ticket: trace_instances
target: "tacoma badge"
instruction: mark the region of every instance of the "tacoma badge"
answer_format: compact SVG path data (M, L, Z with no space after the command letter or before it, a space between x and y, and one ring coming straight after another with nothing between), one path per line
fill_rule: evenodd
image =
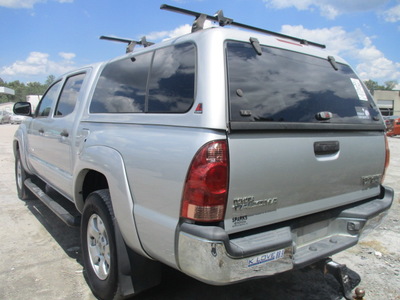
M250 209L260 207L267 207L272 208L269 210L273 210L276 209L276 206L278 202L278 198L276 197L265 199L255 200L255 196L247 196L245 197L235 198L233 202L233 208L234 208L236 212L237 210Z

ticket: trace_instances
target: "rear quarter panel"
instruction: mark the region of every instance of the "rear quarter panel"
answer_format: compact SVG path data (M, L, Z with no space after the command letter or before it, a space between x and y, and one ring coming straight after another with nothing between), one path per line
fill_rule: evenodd
M121 218L117 216L124 239L130 241L133 234L127 218L134 219L141 245L146 253L151 257L172 266L176 266L175 252L176 230L179 221L182 192L188 169L193 157L200 147L211 140L227 138L225 132L206 129L198 129L187 127L162 126L119 123L115 122L101 123L103 122L81 124L91 133L86 138L86 143L85 147L90 148L100 144L118 153L121 157L132 203L128 205L125 199L112 198L112 202L115 211L121 212ZM111 195L113 189L118 187L110 187ZM103 161L106 168L107 161ZM121 223L127 222L126 226ZM109 168L114 168L110 164ZM111 159L108 163L112 163Z

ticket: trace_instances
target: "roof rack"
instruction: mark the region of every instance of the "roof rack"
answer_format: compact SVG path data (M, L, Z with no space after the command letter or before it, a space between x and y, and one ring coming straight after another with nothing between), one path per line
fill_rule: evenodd
M276 36L293 40L298 42L304 45L310 45L322 48L326 48L325 45L309 41L299 38L287 35L272 31L267 30L236 22L233 21L233 19L224 17L222 9L220 10L213 16L180 8L172 6L166 4L162 4L160 9L188 15L193 16L196 18L192 26L192 33L203 29L205 20L208 20L216 22L222 27L226 25L230 25L262 33Z
M126 53L134 52L133 51L135 46L137 45L141 45L145 47L147 47L152 45L155 43L149 42L147 41L145 36L142 37L140 41L136 41L128 39L114 37L104 36L100 36L100 39L126 43L128 44L126 49Z

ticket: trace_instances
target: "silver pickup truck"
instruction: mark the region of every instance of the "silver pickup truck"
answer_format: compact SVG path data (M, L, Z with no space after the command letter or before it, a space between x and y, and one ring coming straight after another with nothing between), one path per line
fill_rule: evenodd
M196 17L192 33L153 45L142 43L146 47L132 51L133 41L128 45L128 53L120 57L73 71L61 77L50 86L33 113L28 102L15 104L14 113L28 116L16 132L14 142L17 190L20 199L29 199L34 195L43 201L69 225L80 226L83 258L88 282L95 296L101 299L111 299L133 294L160 283L160 262L209 284L222 285L283 272L315 263L356 244L361 237L378 224L393 202L393 191L382 184L389 157L384 124L378 108L360 79L343 59L325 50L323 45L251 27L252 31L223 28L227 25L249 28L219 14L212 16L182 10ZM63 201L72 202L80 214L74 215L62 206ZM206 29L202 28L205 19L216 21L222 26Z

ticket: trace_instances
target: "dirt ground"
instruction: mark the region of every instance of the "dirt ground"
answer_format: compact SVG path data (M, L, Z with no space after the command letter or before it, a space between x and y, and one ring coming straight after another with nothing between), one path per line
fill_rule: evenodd
M17 126L0 124L0 217L1 222L0 239L0 299L39 299L43 300L66 299L94 299L85 281L81 258L79 239L79 229L67 227L38 200L22 201L17 198L14 177L14 158L12 152L12 139ZM163 282L160 286L138 295L133 299L292 299L341 299L341 294L339 286L332 276L323 274L319 269L308 268L271 277L223 287L217 287L206 285L168 268L165 268ZM366 290L365 299L384 300L400 299L400 205L399 201L400 183L400 138L389 138L391 153L391 164L386 176L385 184L394 188L396 192L395 201L388 216L377 230L373 232L356 246L333 257L334 261L345 265L360 274L362 282L358 285Z

